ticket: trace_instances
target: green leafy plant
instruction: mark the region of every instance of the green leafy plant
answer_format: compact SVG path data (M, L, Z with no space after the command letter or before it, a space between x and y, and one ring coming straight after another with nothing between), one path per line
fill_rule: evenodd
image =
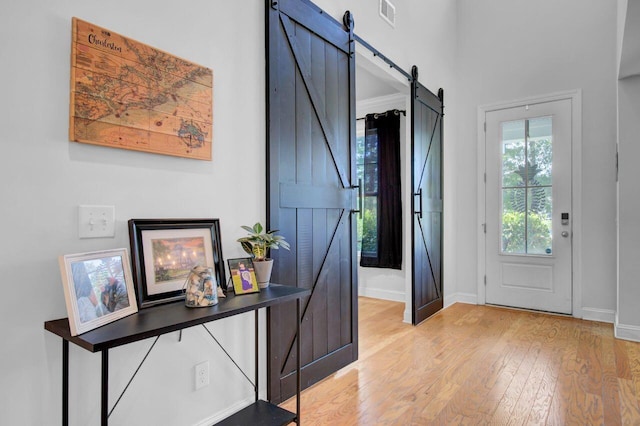
M279 230L265 231L263 226L258 222L253 227L245 226L240 227L249 233L249 235L238 239L244 251L253 256L255 260L262 261L266 259L268 254L268 249L278 249L281 247L289 251L290 246L283 236L274 234Z

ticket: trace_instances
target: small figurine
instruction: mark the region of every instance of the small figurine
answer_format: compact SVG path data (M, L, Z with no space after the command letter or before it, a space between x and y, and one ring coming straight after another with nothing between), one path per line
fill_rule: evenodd
M189 307L205 307L214 305L218 303L218 292L213 291L214 285L211 268L210 268L197 265L192 268L190 273L185 282L186 289L185 294L185 304Z

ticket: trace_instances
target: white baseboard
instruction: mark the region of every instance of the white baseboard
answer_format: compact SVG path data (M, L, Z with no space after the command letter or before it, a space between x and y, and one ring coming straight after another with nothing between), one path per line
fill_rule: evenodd
M210 426L216 424L222 420L239 411L246 407L255 402L253 397L236 402L231 405L224 410L219 412L214 415L202 420L192 426Z
M617 315L616 316L614 326L614 334L616 338L637 342L640 342L640 326L620 324Z
M412 324L412 314L411 310L405 309L403 317L403 322L408 324Z
M476 294L468 293L454 293L450 295L445 295L444 300L444 306L445 308L457 303L474 304L474 305L478 304L478 298Z
M581 314L582 319L586 320L610 323L615 323L615 311L611 310L596 308L583 307ZM444 303L445 308L454 304L455 303L478 304L478 295L471 293L453 293L453 294L445 296ZM639 332L640 328L638 328Z
M386 300L398 302L405 302L405 293L397 291L392 291L380 289L361 287L359 287L358 291L359 296L369 297L373 298Z
M615 321L615 311L597 308L582 307L582 319L586 320L602 322L611 323L613 324Z

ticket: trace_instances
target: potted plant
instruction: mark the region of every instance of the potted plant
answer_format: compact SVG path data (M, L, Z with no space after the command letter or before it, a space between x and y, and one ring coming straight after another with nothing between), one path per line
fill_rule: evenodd
M253 227L245 226L241 226L244 230L248 232L247 236L238 239L244 251L253 257L254 268L259 286L263 288L269 285L270 278L273 265L273 259L267 257L270 249L278 249L281 247L289 251L290 246L283 236L275 234L278 230L265 231L264 227L258 222Z

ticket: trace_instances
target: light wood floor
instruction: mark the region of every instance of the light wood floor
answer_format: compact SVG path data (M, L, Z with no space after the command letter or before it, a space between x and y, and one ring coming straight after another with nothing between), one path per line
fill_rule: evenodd
M640 425L640 343L614 339L612 325L545 314L483 306L455 304L416 327L401 323L404 304L360 297L359 306L359 360L303 392L301 419L303 425L413 425L486 424L505 425L536 424L559 425ZM295 412L295 398L282 405Z

